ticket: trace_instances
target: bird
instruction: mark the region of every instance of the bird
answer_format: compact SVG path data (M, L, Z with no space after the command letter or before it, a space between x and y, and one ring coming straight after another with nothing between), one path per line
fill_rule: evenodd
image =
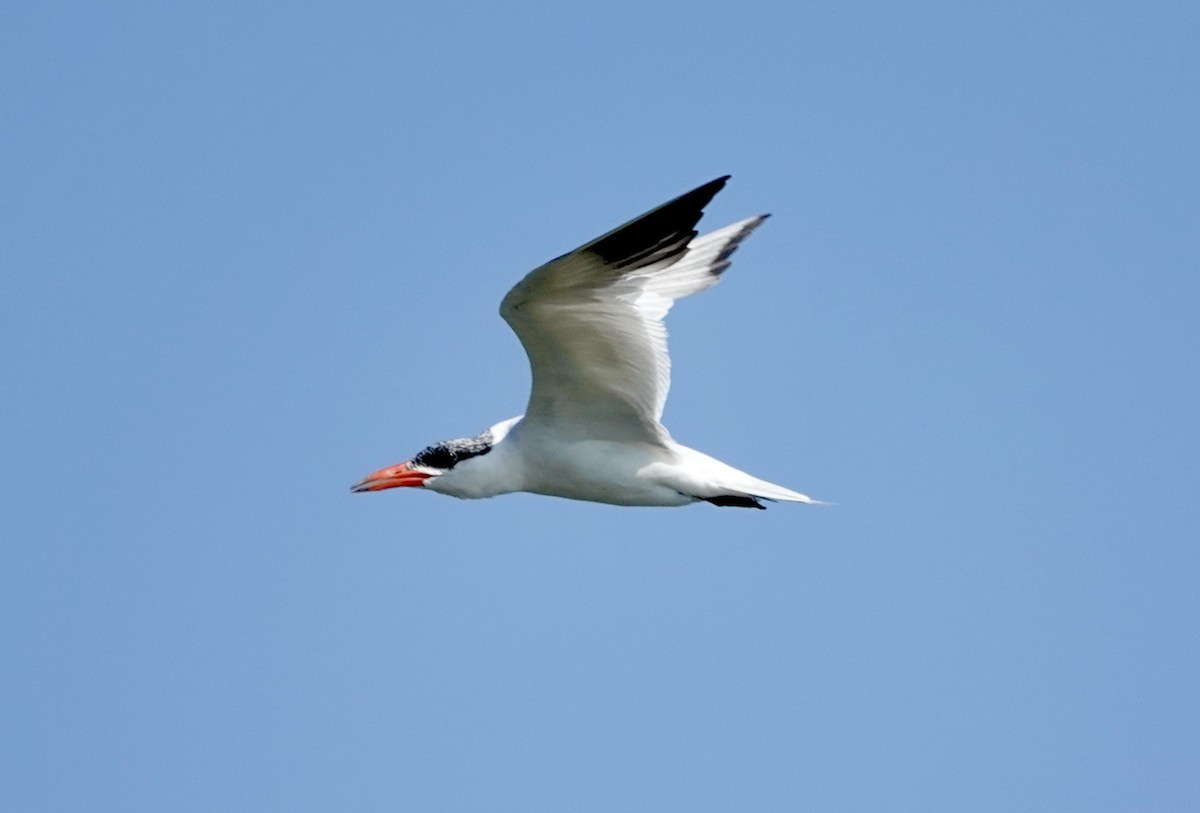
M623 506L680 506L703 502L722 507L765 508L763 500L814 504L821 501L753 476L675 441L660 421L670 385L670 362L664 318L676 300L708 289L722 278L736 249L769 215L754 216L699 236L696 228L705 208L731 177L726 175L698 187L531 271L505 295L499 312L523 344L532 372L531 393L524 414L499 422L477 436L444 441L426 447L405 462L375 471L351 487L352 492L371 492L400 487L422 488L459 498L474 499L521 492Z

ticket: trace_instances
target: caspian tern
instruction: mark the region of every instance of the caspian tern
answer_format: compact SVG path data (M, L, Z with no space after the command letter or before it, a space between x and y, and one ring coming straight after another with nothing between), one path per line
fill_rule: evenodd
M724 176L701 186L532 271L504 297L499 312L524 345L532 371L532 390L525 414L498 423L476 437L444 441L425 448L408 461L375 472L351 487L358 492L417 486L460 498L482 498L518 491L626 506L678 506L704 501L720 506L764 508L761 499L817 503L807 496L757 478L674 441L660 422L669 387L670 367L664 318L676 300L715 285L730 264L730 255L768 215L755 216L698 237L695 229L704 209L730 176Z

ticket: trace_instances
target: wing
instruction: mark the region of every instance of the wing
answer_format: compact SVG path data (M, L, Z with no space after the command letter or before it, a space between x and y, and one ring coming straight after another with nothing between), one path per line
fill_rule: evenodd
M695 228L703 209L726 182L727 175L695 189L532 271L505 296L499 311L518 336L528 355L532 371L532 390L524 421L564 434L619 441L661 441L668 436L660 421L670 383L670 363L663 320L676 299L701 291L718 281L736 247L766 216L751 218L697 238Z

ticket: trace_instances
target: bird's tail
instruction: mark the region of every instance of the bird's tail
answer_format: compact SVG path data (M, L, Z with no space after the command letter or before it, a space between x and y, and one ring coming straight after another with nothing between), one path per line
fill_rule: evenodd
M777 501L797 502L813 505L825 505L826 503L803 494L786 488L751 476L742 472L737 472L742 476L736 480L737 489L748 496Z
M696 491L700 498L718 505L725 505L763 508L758 499L803 503L813 505L827 504L803 494L755 477L695 450L685 448L680 450L693 464L694 470L704 472L701 478L703 486Z

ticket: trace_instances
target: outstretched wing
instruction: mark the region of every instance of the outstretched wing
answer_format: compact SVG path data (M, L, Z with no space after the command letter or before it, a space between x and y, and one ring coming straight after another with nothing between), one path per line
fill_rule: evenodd
M695 189L532 271L505 296L499 311L518 336L530 360L534 383L523 423L552 429L559 434L596 439L662 441L668 435L659 422L671 380L664 319L675 300L712 286L729 265L729 257L744 238L767 217L763 214L697 238L695 227L705 207L726 182L727 175Z

